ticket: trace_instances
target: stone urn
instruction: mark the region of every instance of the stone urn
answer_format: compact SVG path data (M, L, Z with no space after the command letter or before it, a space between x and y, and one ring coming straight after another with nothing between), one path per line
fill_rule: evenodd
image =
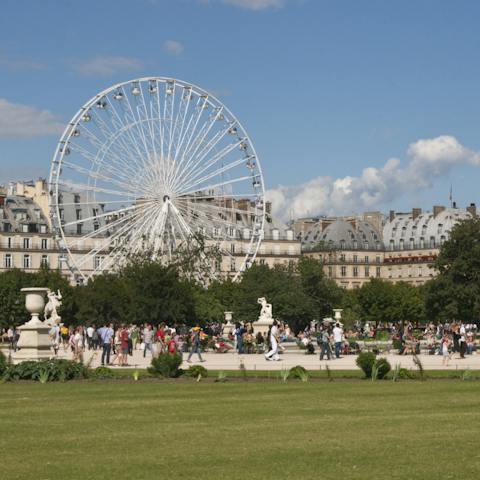
M234 324L232 322L232 318L233 312L229 311L225 311L227 312L224 312L225 318L225 323L223 326L222 330L222 334L223 336L227 336L233 333L234 328Z
M343 311L343 309L333 309L335 322L341 322L341 314Z
M52 356L50 339L49 334L50 327L40 320L39 315L43 312L45 304L45 295L48 290L47 288L33 287L20 289L26 294L25 307L32 317L29 321L19 327L20 335L18 345L19 350L12 356L15 363L26 360L36 360L47 359Z

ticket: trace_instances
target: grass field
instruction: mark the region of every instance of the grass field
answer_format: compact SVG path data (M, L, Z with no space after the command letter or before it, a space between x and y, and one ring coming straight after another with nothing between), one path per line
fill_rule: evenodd
M440 380L400 382L375 382L355 380L280 383L262 381L210 383L156 381L124 382L119 380L108 383L76 382L61 384L17 383L0 385L0 478L7 480L20 479L134 479L190 478L199 479L463 479L476 478L480 469L480 383L455 380Z

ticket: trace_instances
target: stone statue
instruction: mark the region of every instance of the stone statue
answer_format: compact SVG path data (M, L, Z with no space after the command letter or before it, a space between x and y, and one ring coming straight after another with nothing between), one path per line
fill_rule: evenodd
M264 297L262 297L257 299L257 303L261 304L262 307L260 313L259 317L259 321L262 320L272 320L272 305L268 303Z
M57 325L61 322L61 318L58 314L57 308L58 310L62 304L61 299L62 301L62 296L59 289L56 293L48 289L47 298L48 296L48 302L45 307L44 311L45 323L51 326Z
M257 299L257 303L261 305L261 309L259 317L257 321L252 324L254 333L261 333L265 336L268 332L269 328L273 323L272 310L272 305L267 302L266 298L262 297Z

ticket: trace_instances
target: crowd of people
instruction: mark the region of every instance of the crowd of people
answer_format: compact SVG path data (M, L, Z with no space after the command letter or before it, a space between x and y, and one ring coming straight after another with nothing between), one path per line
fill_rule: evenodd
M201 353L207 350L223 353L233 351L241 354L262 353L267 361L278 361L288 344L298 346L308 354L314 354L319 347L320 361L325 358L329 360L360 351L359 343L374 342L388 344L400 355L423 353L437 354L443 356L443 364L447 366L453 354L458 353L460 359L477 351L476 339L479 327L474 323L453 322L442 324L429 324L422 328L415 328L412 323L394 323L386 325L357 322L347 331L340 321L329 320L319 323L313 322L296 335L289 325L275 320L267 332L255 332L251 323L237 323L231 332L225 332L222 323L211 323L203 329L198 325L192 328L182 325L168 326L164 323L154 326L150 324L136 325L121 324L116 326L112 324L69 327L62 324L51 327L49 334L53 351L58 355L59 350L70 351L74 360L83 361L84 351L101 351L101 364L125 366L135 350L141 350L143 357L154 357L162 353L171 354L189 352L188 363L196 353L199 361L203 361ZM11 351L16 351L20 331L14 327L0 330L0 339L8 344Z

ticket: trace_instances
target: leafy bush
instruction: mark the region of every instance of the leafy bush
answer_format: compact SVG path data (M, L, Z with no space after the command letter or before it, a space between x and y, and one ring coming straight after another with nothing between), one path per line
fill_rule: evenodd
M376 355L371 352L361 352L358 356L356 362L357 366L364 372L366 378L372 378L372 370L376 359Z
M80 379L87 378L88 374L88 370L83 364L63 359L48 359L50 360L32 361L25 361L8 367L5 376L7 380L33 380L38 381L41 379L43 383L50 381L65 381L75 379Z
M215 382L222 383L226 382L228 380L227 377L226 373L223 371L219 371L216 380L215 378Z
M208 370L204 367L200 365L193 365L189 367L189 369L184 373L188 376L190 377L197 378L200 374L202 378L206 378L208 375Z
M379 379L384 379L390 371L391 370L391 366L387 359L383 358L379 358L379 359L375 361L375 366L377 371L376 374L376 378Z
M5 373L8 367L8 362L6 356L2 353L4 352L0 351L0 377L2 377Z
M309 375L307 370L302 366L297 365L297 366L292 367L289 372L289 377L293 378L297 378L303 381L303 382L307 382L309 378Z
M97 380L110 379L115 378L116 376L113 370L107 367L103 366L99 366L99 367L89 371L89 378Z
M413 379L415 378L415 374L411 371L405 368L400 368L398 373L398 377L401 379Z
M175 378L181 375L182 371L179 366L182 364L182 359L181 355L177 354L161 353L157 357L152 359L151 365L148 369L149 373L155 376L160 376L166 378Z

